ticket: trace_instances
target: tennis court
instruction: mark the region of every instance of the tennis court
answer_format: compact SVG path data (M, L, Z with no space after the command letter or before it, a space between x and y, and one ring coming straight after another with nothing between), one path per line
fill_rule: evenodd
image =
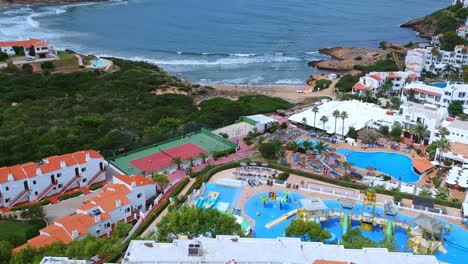
M180 157L186 165L188 157L193 157L199 159L200 153L204 153L210 155L211 152L223 151L237 147L235 143L229 141L207 130L203 130L200 132L192 135L170 140L131 151L115 158L111 163L128 175L145 172L168 170L177 166L172 163L173 157Z

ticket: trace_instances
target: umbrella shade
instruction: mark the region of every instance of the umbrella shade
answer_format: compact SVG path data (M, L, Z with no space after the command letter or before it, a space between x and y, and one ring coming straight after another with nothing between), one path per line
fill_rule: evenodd
M468 188L468 183L466 182L459 182L458 185L459 186L463 188Z
M448 184L453 185L457 183L455 180L451 179L447 179L446 182Z
M258 164L254 162L251 162L250 165L252 166L256 166Z
M242 162L241 161L240 166L244 167L248 165L246 164L248 163Z
M440 163L437 161L431 161L431 164L435 166L438 166Z
M269 164L265 162L260 165L265 167L269 165Z

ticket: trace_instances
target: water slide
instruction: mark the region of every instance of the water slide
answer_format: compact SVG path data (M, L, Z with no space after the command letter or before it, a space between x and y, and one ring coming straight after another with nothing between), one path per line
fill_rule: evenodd
M343 219L344 217L343 222L343 235L345 235L346 234L348 230L349 220L349 216L348 214L344 214Z
M393 233L393 220L388 220L386 226L386 231L385 233L387 237L388 238L392 237Z
M270 222L265 225L266 228L270 228L275 225L276 225L285 220L297 214L298 210L299 209L296 209L294 210L284 214L278 218Z

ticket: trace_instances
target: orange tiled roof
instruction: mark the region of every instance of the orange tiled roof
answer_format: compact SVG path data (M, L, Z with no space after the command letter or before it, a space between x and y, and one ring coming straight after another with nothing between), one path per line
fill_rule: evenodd
M413 73L414 74L410 74L408 77L413 79L417 79L419 77L417 75Z
M96 224L95 218L87 214L74 214L76 215L66 216L64 217L56 220L56 224L61 225L62 225L69 234L72 234L73 230L77 230L78 232L79 237L85 236L89 233L88 228Z
M0 47L11 47L16 46L28 48L32 46L44 46L48 44L45 40L35 39L27 39L29 40L13 41L0 42Z
M375 79L373 80L381 81L382 79L378 74L369 75L371 76L369 77Z
M359 82L357 83L353 86L353 89L360 90L370 90L371 88L370 86L366 86L363 84Z
M420 173L421 173L425 172L433 168L433 166L431 162L429 160L425 159L413 159L413 167Z
M45 163L40 165L32 162L27 163L8 167L4 167L0 168L0 183L4 183L8 181L8 176L10 173L14 180L19 180L31 177L37 176L37 169L40 169L42 173L47 173L61 169L61 162L64 162L66 166L71 166L79 164L82 164L86 162L86 153L92 158L103 158L97 151L93 150L87 150L85 151L80 151L63 155L44 158Z
M411 66L421 65L419 64L421 63L416 62L411 62L406 65Z
M90 199L86 201L84 205L79 208L78 210L87 211L93 208L100 207L103 211L108 213L118 208L117 201L120 200L121 206L125 205L130 204L130 201L126 195L131 192L125 185L121 184L110 184L103 187L103 192L95 197Z
M439 96L440 98L441 94L425 90L424 89L414 88L413 90L416 92L425 94L435 96ZM406 91L410 90L411 89L405 88L403 89Z
M24 248L28 247L33 247L38 248L46 246L55 242L59 242L60 241L66 244L70 243L73 240L70 234L67 233L64 228L54 224L52 224L40 230L40 235L28 240L28 242L14 249L13 252L17 252Z
M113 177L115 177L126 184L130 186L132 186L132 182L133 183L138 187L139 186L154 185L155 183L154 181L148 178L147 178L140 174L136 174L132 176L122 175L117 175Z

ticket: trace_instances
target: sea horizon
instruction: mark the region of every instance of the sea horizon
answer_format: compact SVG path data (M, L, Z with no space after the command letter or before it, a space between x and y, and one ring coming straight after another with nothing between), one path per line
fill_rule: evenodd
M307 61L325 59L329 57L318 53L319 49L339 46L373 48L377 47L382 40L401 44L425 40L418 37L416 32L398 26L403 23L431 13L450 4L450 0L397 0L390 3L365 0L358 3L348 0L338 3L315 1L307 3L297 0L286 0L282 2L269 2L261 0L254 3L244 0L225 2L209 0L195 3L188 0L177 0L170 2L159 0L135 0L128 1L90 2L71 4L51 4L23 5L0 10L0 39L41 38L45 39L62 49L71 49L84 54L146 61L157 65L174 75L194 83L235 86L248 85L252 86L265 85L285 86L302 85L311 74L323 72L307 66Z

